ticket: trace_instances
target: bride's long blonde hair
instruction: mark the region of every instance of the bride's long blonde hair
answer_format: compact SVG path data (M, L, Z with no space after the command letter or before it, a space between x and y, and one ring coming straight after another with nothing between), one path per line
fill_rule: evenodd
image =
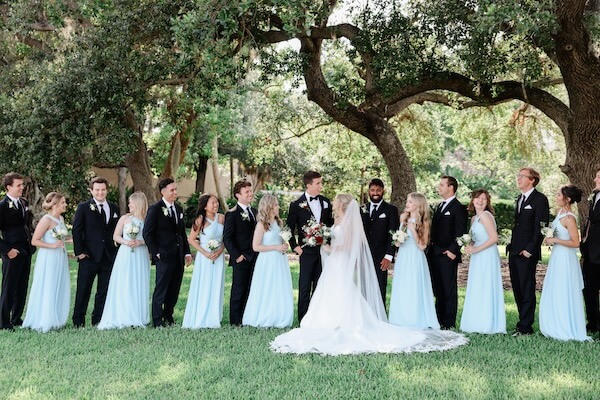
M353 199L353 196L349 194L345 194L337 194L333 202L333 207L334 217L337 223L339 223L341 218L343 217L349 205Z

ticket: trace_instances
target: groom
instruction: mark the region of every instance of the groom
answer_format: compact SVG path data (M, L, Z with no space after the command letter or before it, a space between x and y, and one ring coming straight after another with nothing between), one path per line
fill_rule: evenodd
M12 172L6 174L3 178L3 186L6 192L6 197L0 201L0 250L2 262L2 291L0 297L1 316L0 323L0 329L12 330L16 326L23 325L21 317L24 309L29 280L31 259L36 247L31 246L32 216L25 199L21 198L24 187L23 178L20 174Z
M368 189L370 202L366 203L361 210L362 221L367 239L370 248L384 306L386 303L386 294L388 274L392 261L397 249L391 239L390 231L396 231L399 227L399 217L397 207L383 200L384 191L384 184L381 179L375 178L370 181Z
M590 199L588 218L583 231L584 233L580 247L583 264L582 273L583 271L584 288L583 290L587 321L587 331L591 333L598 333L600 329L600 308L599 304L600 280L600 168L596 170L594 181L595 186Z
M333 223L331 201L320 194L323 188L322 176L318 172L308 171L303 175L303 180L306 190L299 198L290 204L287 223L292 233L290 241L290 248L300 256L299 292L298 307L298 320L301 321L308 309L311 297L315 289L322 270L320 251L320 246L303 246L302 240L305 236L303 228L313 216L316 221L331 227ZM298 237L296 241L296 233Z
M92 325L97 325L101 319L108 289L111 272L117 249L113 240L113 234L120 216L120 212L117 205L107 200L108 186L108 181L100 177L94 177L89 184L89 190L93 198L79 204L75 213L72 230L75 255L79 263L75 303L73 317L73 323L75 327L84 327L86 314L93 284L96 277L98 277L97 287L92 316Z
M183 218L183 208L176 201L178 196L177 191L177 185L172 178L166 178L159 181L158 188L163 198L149 207L144 224L143 237L149 250L152 261L156 266L156 284L152 299L152 314L153 326L157 328L175 324L173 316L175 306L177 302L182 280L185 265L189 265L192 261L189 244L187 240Z

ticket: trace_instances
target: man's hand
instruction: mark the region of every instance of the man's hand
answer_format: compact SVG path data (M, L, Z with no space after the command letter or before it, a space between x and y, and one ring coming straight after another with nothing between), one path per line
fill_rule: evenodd
M87 254L83 253L80 254L75 257L79 260L81 260L88 257Z
M297 246L294 248L294 252L300 256L303 252L303 248L302 250L301 246Z
M20 253L17 249L13 248L7 253L7 255L9 259L13 259L19 255Z
M446 256L452 260L455 260L456 259L456 255L450 251L448 250L447 250L442 253L446 255Z
M380 267L382 271L386 271L390 269L391 265L391 261L386 258L382 259L382 260L380 264Z
M186 254L188 255L185 255L185 262L186 266L187 266L191 265L193 260L192 261L192 256L190 254Z
M533 255L532 254L525 250L522 250L519 254L522 256L527 257L525 258L529 258Z
M238 264L242 261L246 259L245 258L244 255L240 255L235 261L236 261L236 264Z

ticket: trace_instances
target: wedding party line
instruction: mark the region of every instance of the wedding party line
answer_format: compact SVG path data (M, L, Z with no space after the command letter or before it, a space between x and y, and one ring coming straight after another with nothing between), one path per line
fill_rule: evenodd
M69 316L71 288L66 242L72 240L78 267L72 323L84 328L93 285L98 280L90 322L99 329L153 326L159 328L176 324L173 316L186 266L195 263L181 327L189 329L220 328L223 317L226 249L233 269L229 323L235 326L290 328L294 320L293 286L287 251L297 253L300 265L297 312L299 327L280 335L271 344L272 351L293 353L348 354L445 350L467 344L467 337L455 331L486 334L507 334L497 229L490 194L485 188L473 191L466 206L456 198L459 185L454 176L441 176L437 189L442 201L432 209L422 193L409 193L403 212L384 200L385 183L376 177L368 185L369 201L360 206L350 194L338 194L333 201L322 195L323 179L319 172L307 171L303 177L305 192L290 204L286 222L281 220L278 198L266 193L254 209L252 183L241 179L232 188L238 204L222 216L216 195L202 194L190 232L186 234L183 209L177 202L177 183L170 177L157 183L162 199L150 206L142 191L129 196L129 213L121 216L117 205L107 200L108 180L97 176L88 183L91 199L77 205L70 235L62 215L67 207L65 195L55 192L47 194L43 207L47 212L33 230L33 216L23 195L24 177L16 172L7 173L2 180L7 196L0 201L0 247L3 271L0 328L12 330L19 326L43 332L65 326ZM593 177L595 186L581 240L572 205L581 201L582 190L572 185L561 186L555 194L556 218L550 223L549 199L535 188L541 177L532 167L519 170L515 181L521 193L515 204L514 225L507 251L511 282L519 319L512 336L532 335L536 307L535 276L543 245L553 246L539 304L539 329L546 336L561 340L589 341L599 327L600 249L600 168ZM463 253L469 256L468 280L461 320L457 326L458 303L457 272ZM150 300L150 263L156 265L156 284ZM386 311L388 272L393 271L389 307ZM32 257L37 248L32 283L27 297ZM576 253L581 248L581 265ZM197 251L192 260L191 246Z

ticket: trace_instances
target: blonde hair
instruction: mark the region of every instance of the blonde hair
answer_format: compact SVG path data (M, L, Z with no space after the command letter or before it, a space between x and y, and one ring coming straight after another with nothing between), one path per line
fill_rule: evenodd
M348 206L354 198L351 194L341 193L343 194L337 194L334 200L333 209L336 219L344 215L346 210Z
M274 195L269 194L265 194L259 201L258 210L258 222L263 224L264 229L269 231L270 225L270 217L273 212L274 208L279 205L278 200ZM274 215L275 220L279 226L282 226L282 221L278 215Z
M430 209L427 200L423 194L416 192L411 192L408 196L416 206L417 218L415 223L416 227L417 239L418 243L424 244L428 244L429 240L430 230L431 224L430 213Z
M142 220L144 220L146 216L148 208L148 204L146 196L143 192L137 191L130 195L129 201L135 205L134 210L136 211L131 213L132 215Z
M49 211L65 197L63 194L56 192L51 192L46 195L44 202L42 206L44 210Z

